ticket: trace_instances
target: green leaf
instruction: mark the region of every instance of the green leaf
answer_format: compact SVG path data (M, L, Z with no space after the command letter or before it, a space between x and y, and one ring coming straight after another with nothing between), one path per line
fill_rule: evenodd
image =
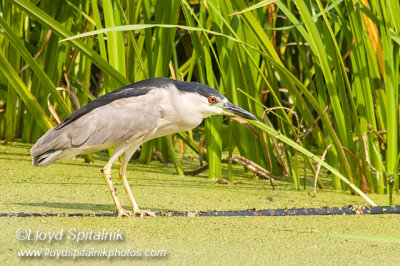
M70 108L66 104L62 98L59 94L55 86L50 79L35 60L26 49L23 42L16 35L5 20L0 16L0 25L4 30L7 37L15 49L17 49L23 58L31 67L34 72L38 77L41 81L46 90L53 96L55 100L59 105L63 114L67 117L71 112Z
M268 5L277 1L278 0L264 0L262 1L257 3L247 8L242 10L243 11L236 12L229 15L230 16L236 15L251 11Z
M73 34L67 30L63 28L61 24L53 19L53 18L43 11L31 3L23 0L12 0L15 5L19 7L25 12L45 26L52 30L56 34L62 38L67 38L72 36ZM117 80L121 85L126 85L130 83L129 81L114 68L102 58L102 57L80 40L71 40L72 45L80 51L87 56L101 69Z
M26 87L24 83L2 53L0 53L0 69L3 74L16 92L17 92L21 99L26 105L34 117L40 127L45 131L50 130L53 126L48 117L36 99Z
M248 122L267 133L273 137L280 140L296 150L310 158L323 166L334 174L338 176L339 178L353 189L369 203L373 206L377 205L365 194L337 170L333 167L322 160L311 152L306 149L290 139L274 129L266 125L259 121L248 120Z

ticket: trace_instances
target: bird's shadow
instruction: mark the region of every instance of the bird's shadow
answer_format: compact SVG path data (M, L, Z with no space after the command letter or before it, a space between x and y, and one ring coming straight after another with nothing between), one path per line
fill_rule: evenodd
M97 212L107 211L108 212L113 212L116 210L115 209L114 205L110 204L101 204L79 203L71 203L49 202L38 203L20 202L14 202L12 203L18 205L22 206L39 207L58 208L57 209L81 210ZM141 209L150 209L155 212L175 212L176 210L169 209L153 208L149 208L145 206L141 206ZM123 208L127 210L131 210L131 206L127 205L124 205Z

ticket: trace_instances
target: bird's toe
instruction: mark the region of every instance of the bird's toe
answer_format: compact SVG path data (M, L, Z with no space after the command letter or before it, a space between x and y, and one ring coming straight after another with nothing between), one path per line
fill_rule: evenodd
M140 217L138 216L142 217L147 216L156 217L156 214L150 210L139 210L141 209L137 210L134 213L134 214L136 217Z
M126 210L122 208L117 211L118 215L118 217L132 217L132 213L131 212Z

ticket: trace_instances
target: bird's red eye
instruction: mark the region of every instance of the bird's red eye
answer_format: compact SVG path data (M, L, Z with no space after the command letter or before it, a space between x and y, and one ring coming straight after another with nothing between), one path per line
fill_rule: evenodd
M209 103L215 103L216 102L216 98L212 96L211 95L208 99Z

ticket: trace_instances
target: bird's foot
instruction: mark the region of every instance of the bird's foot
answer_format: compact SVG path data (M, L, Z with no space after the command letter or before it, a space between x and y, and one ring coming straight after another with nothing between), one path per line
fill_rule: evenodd
M121 208L117 210L118 217L132 217L132 212L126 210L122 208Z
M139 217L139 216L142 217L147 216L156 217L156 214L153 212L149 210L141 210L139 209L133 212L133 214L134 216Z
M119 217L142 217L147 216L156 217L156 214L153 212L149 210L143 210L139 209L135 211L131 212L126 210L122 208L121 208L117 210L118 216Z

